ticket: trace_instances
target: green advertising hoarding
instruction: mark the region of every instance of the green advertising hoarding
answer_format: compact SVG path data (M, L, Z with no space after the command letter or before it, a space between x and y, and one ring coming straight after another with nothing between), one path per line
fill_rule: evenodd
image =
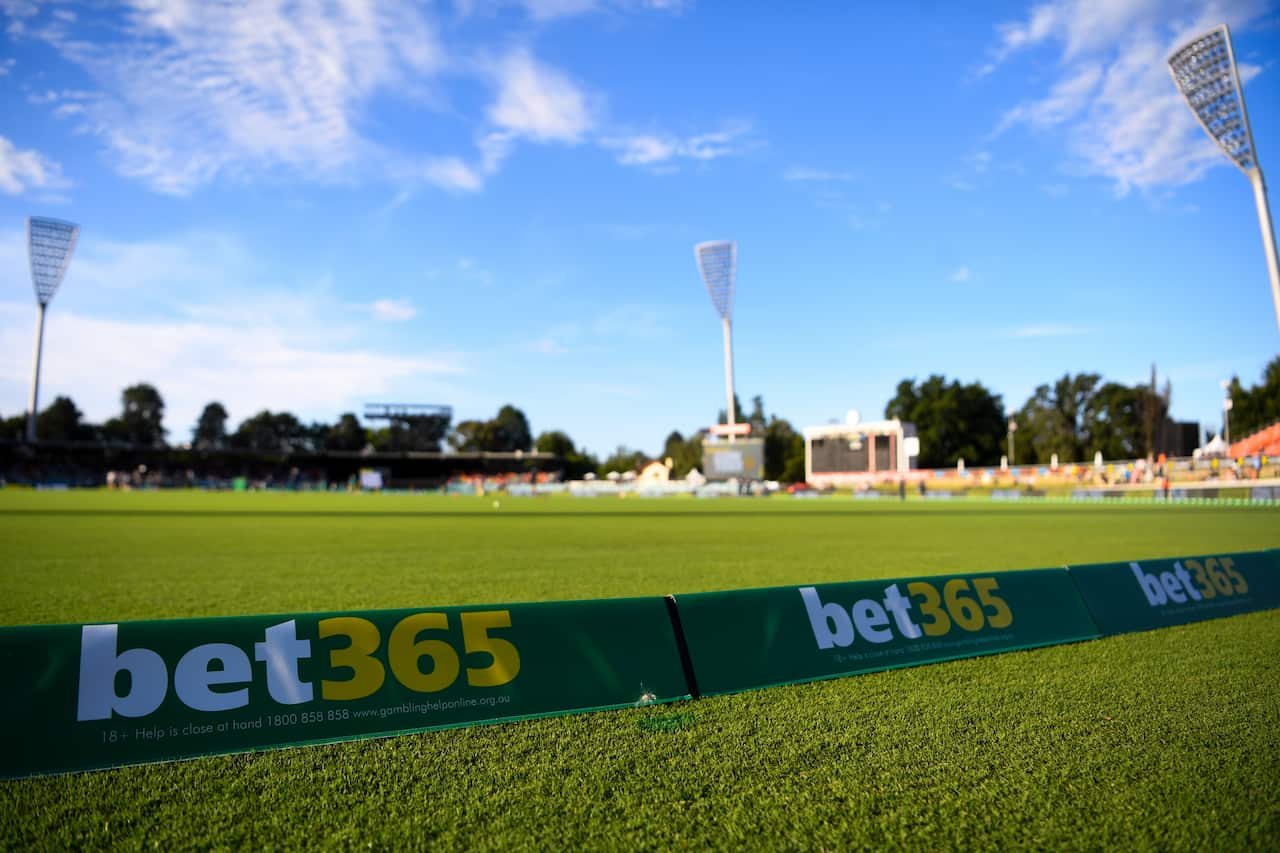
M853 582L682 595L676 597L698 691L708 695L1094 638L1099 635L1065 569L1038 570Z
M337 740L675 700L690 696L665 600L652 598L334 613L0 628L0 662L9 695L0 706L0 776L9 778Z
M1253 611L1280 607L1280 551L1261 551L1151 560L1131 561L1070 567L1069 571L1103 635L1152 629Z

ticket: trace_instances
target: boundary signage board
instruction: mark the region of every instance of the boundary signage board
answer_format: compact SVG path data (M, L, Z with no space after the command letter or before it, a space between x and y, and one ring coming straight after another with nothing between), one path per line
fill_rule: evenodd
M690 696L665 599L656 597L484 606L0 628L0 659L9 693L0 707L0 779L341 740L670 701Z
M1147 630L1254 611L1280 607L1280 551L1262 551L1073 566L1068 570L1103 635Z
M865 581L680 595L676 599L698 689L710 695L1096 638L1099 634L1065 569L1034 570Z

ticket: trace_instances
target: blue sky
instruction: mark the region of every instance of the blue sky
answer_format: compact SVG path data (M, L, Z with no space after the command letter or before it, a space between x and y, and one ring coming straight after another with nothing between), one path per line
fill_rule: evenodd
M0 307L0 414L26 409L35 311L25 256L24 217L36 213L80 222L81 243L48 320L41 403L66 393L95 421L116 414L121 387L150 380L167 399L170 440L182 441L206 401L222 400L235 422L267 407L321 420L382 400L452 404L456 420L489 417L506 401L525 409L535 430L561 429L600 455L622 444L656 453L668 431L706 427L724 405L720 329L696 271L692 248L699 240L735 239L740 247L734 325L737 389L800 426L824 423L851 408L879 417L899 379L937 374L986 384L1014 410L1043 382L1086 369L1129 384L1145 380L1153 362L1172 382L1174 416L1218 427L1222 379L1236 374L1252 385L1280 343L1249 183L1207 140L1174 90L1163 62L1179 42L1222 21L1231 25L1261 165L1280 170L1280 10L1260 1L1051 0L1038 4L802 4L648 0L525 0L521 2L143 2L112 4L0 0Z

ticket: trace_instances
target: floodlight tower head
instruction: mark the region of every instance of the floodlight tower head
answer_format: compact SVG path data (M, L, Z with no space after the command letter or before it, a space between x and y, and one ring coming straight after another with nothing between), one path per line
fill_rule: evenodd
M1175 52L1168 60L1170 72L1177 87L1200 124L1223 152L1247 175L1259 168L1232 49L1228 27L1224 24L1200 35Z
M1232 48L1228 27L1224 24L1200 35L1174 53L1168 61L1173 80L1202 127L1235 165L1248 177L1253 188L1277 321L1280 327L1280 256L1273 231L1265 184L1253 139Z
M731 320L733 297L736 275L736 243L732 241L710 241L697 244L694 249L700 273L709 293L714 308L723 320Z
M65 221L42 217L28 217L27 226L30 265L33 284L38 304L43 308L51 301L64 277L77 241L79 226Z

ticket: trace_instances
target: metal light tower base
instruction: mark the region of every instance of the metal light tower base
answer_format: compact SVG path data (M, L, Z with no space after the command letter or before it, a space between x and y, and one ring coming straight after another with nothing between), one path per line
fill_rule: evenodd
M1277 249L1269 207L1264 177L1260 168L1255 168L1249 178L1253 188L1266 257L1278 329L1280 327L1280 258L1277 254Z
M29 401L26 440L33 444L37 438L36 420L37 422L39 381L42 356L42 349L44 322L47 305L41 303L38 307L34 354L34 362L31 391Z
M727 424L732 425L736 423L734 379L731 323L729 318L725 316L722 320L724 343L725 366L727 397Z

